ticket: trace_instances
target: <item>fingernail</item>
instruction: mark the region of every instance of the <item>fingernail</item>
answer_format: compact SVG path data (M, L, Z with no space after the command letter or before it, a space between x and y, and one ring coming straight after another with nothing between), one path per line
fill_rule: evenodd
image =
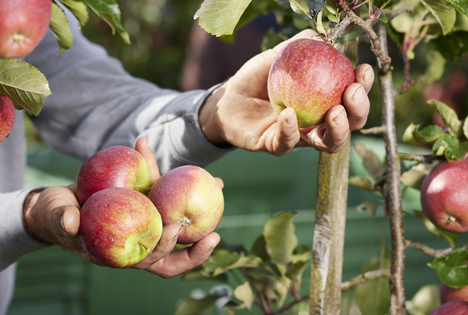
M362 86L360 86L354 93L352 97L352 100L355 102L359 102L363 100L365 95L365 92Z
M334 118L334 122L338 125L343 125L341 124L345 123L346 119L346 115L345 110L342 110L340 114Z
M369 67L365 72L363 77L364 81L369 81L371 79L373 71L372 67Z

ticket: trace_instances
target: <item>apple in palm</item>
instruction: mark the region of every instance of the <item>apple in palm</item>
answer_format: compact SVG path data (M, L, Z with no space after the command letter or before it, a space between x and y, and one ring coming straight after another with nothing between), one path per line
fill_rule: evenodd
M429 220L438 227L446 231L457 233L463 233L468 232L468 160L463 159L459 160L442 162L430 171L424 180L421 189L421 201L422 209Z
M148 165L143 156L137 151L131 148L123 146L114 146L99 151L86 160L81 167L77 175L77 185L76 190L79 203L83 205L90 196L103 189L113 187L119 187L136 190L147 195L151 187L150 173Z
M346 88L355 81L354 69L349 59L329 44L311 39L297 39L284 47L277 55L270 69L268 80L268 95L275 110L278 114L284 109L290 107L295 109L298 122L300 128L308 127L322 123L326 113L333 106L342 104L342 96Z
M0 6L0 58L19 58L24 57L31 53L43 38L46 33L50 23L52 8L52 0L2 0Z
M468 303L464 301L451 301L444 304L443 304L431 313L431 315L467 315L468 313Z
M143 194L133 190L118 187L104 189L92 195L86 202L80 211L80 225L78 235L79 240L84 249L98 264L115 268L124 268L129 267L139 262L151 253L160 240L163 228L161 217L153 203Z
M0 96L0 142L2 142L4 138L8 136L10 133L13 127L15 119L15 109L13 104L11 100L7 97Z
M212 175L204 169L197 166L188 165L176 168L166 173L155 182L148 195L148 196L155 205L162 217L163 226L177 221L181 226L177 242L180 244L191 244L201 239L206 236L214 230L220 222L224 209L224 199L221 187Z

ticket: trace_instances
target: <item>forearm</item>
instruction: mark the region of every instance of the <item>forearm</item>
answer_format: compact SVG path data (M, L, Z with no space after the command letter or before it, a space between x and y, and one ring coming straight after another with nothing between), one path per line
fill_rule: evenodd
M0 193L0 199L2 202L0 208L0 217L2 218L0 221L0 270L4 269L17 260L23 255L47 247L48 245L35 239L29 232L25 224L23 214L23 208L25 204L25 199L30 200L34 195L34 193L30 194L30 192L39 188L37 187L32 187L27 189L6 193ZM25 206L28 206L28 201Z

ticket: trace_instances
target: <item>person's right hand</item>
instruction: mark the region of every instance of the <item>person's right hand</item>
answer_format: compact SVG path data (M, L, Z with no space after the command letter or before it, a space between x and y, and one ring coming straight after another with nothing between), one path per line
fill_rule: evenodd
M26 227L32 236L41 241L73 251L92 263L98 264L93 258L88 255L81 245L77 237L80 221L80 208L73 185L69 186L58 186L50 187L40 192L33 192L28 195L23 214ZM180 225L176 223L164 226L162 236L156 248L143 260L132 268L143 269L164 278L170 278L192 269L206 261L215 247L220 241L219 235L214 232L187 248L172 252L177 241ZM143 155L149 164L152 183L160 177L154 154L147 144L147 138L142 138L137 141L135 149ZM222 181L217 179L218 182L222 188Z

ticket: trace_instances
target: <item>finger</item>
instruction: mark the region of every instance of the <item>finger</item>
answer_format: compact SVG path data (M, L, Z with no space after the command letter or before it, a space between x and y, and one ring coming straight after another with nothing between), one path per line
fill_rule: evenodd
M266 146L268 152L274 155L279 156L289 153L295 146L300 139L300 134L299 134L297 118L295 112L294 108L286 108L278 115L278 119L275 128L275 132L271 134L267 132L264 134L270 137L267 141Z
M160 260L145 270L165 278L170 278L192 269L206 261L210 256L213 250L221 239L217 233L213 232L201 240L195 243L191 246L174 252Z
M166 256L170 254L177 242L177 240L181 226L178 222L174 222L163 227L163 230L161 238L156 246L152 252L144 259L132 267L139 269L145 269L152 265Z
M327 113L325 117L325 125L319 126L314 139L314 145L317 150L331 153L335 153L342 149L346 142L347 141L349 128L345 110L343 106L339 105L331 108ZM311 137L315 128L308 132L303 138L311 143L310 137Z
M64 236L70 237L74 237L77 233L79 228L80 216L80 212L76 207L67 205L52 209L49 213L49 217L48 220L53 234L60 238Z
M158 165L155 157L153 152L149 146L148 139L145 137L140 137L136 142L135 146L135 150L139 152L145 159L146 160L149 167L150 173L151 182L153 183L160 177L161 177Z
M364 88L360 83L354 83L348 86L343 95L343 103L346 108L347 113L349 122L349 126L351 130L357 130L362 128L366 123L369 112L370 106L370 102Z
M373 84L374 80L374 72L372 67L368 64L361 64L356 67L355 72L356 82L361 84L364 88L367 94L369 92Z
M222 179L218 177L215 177L215 179L220 187L223 188L224 188L224 183Z

